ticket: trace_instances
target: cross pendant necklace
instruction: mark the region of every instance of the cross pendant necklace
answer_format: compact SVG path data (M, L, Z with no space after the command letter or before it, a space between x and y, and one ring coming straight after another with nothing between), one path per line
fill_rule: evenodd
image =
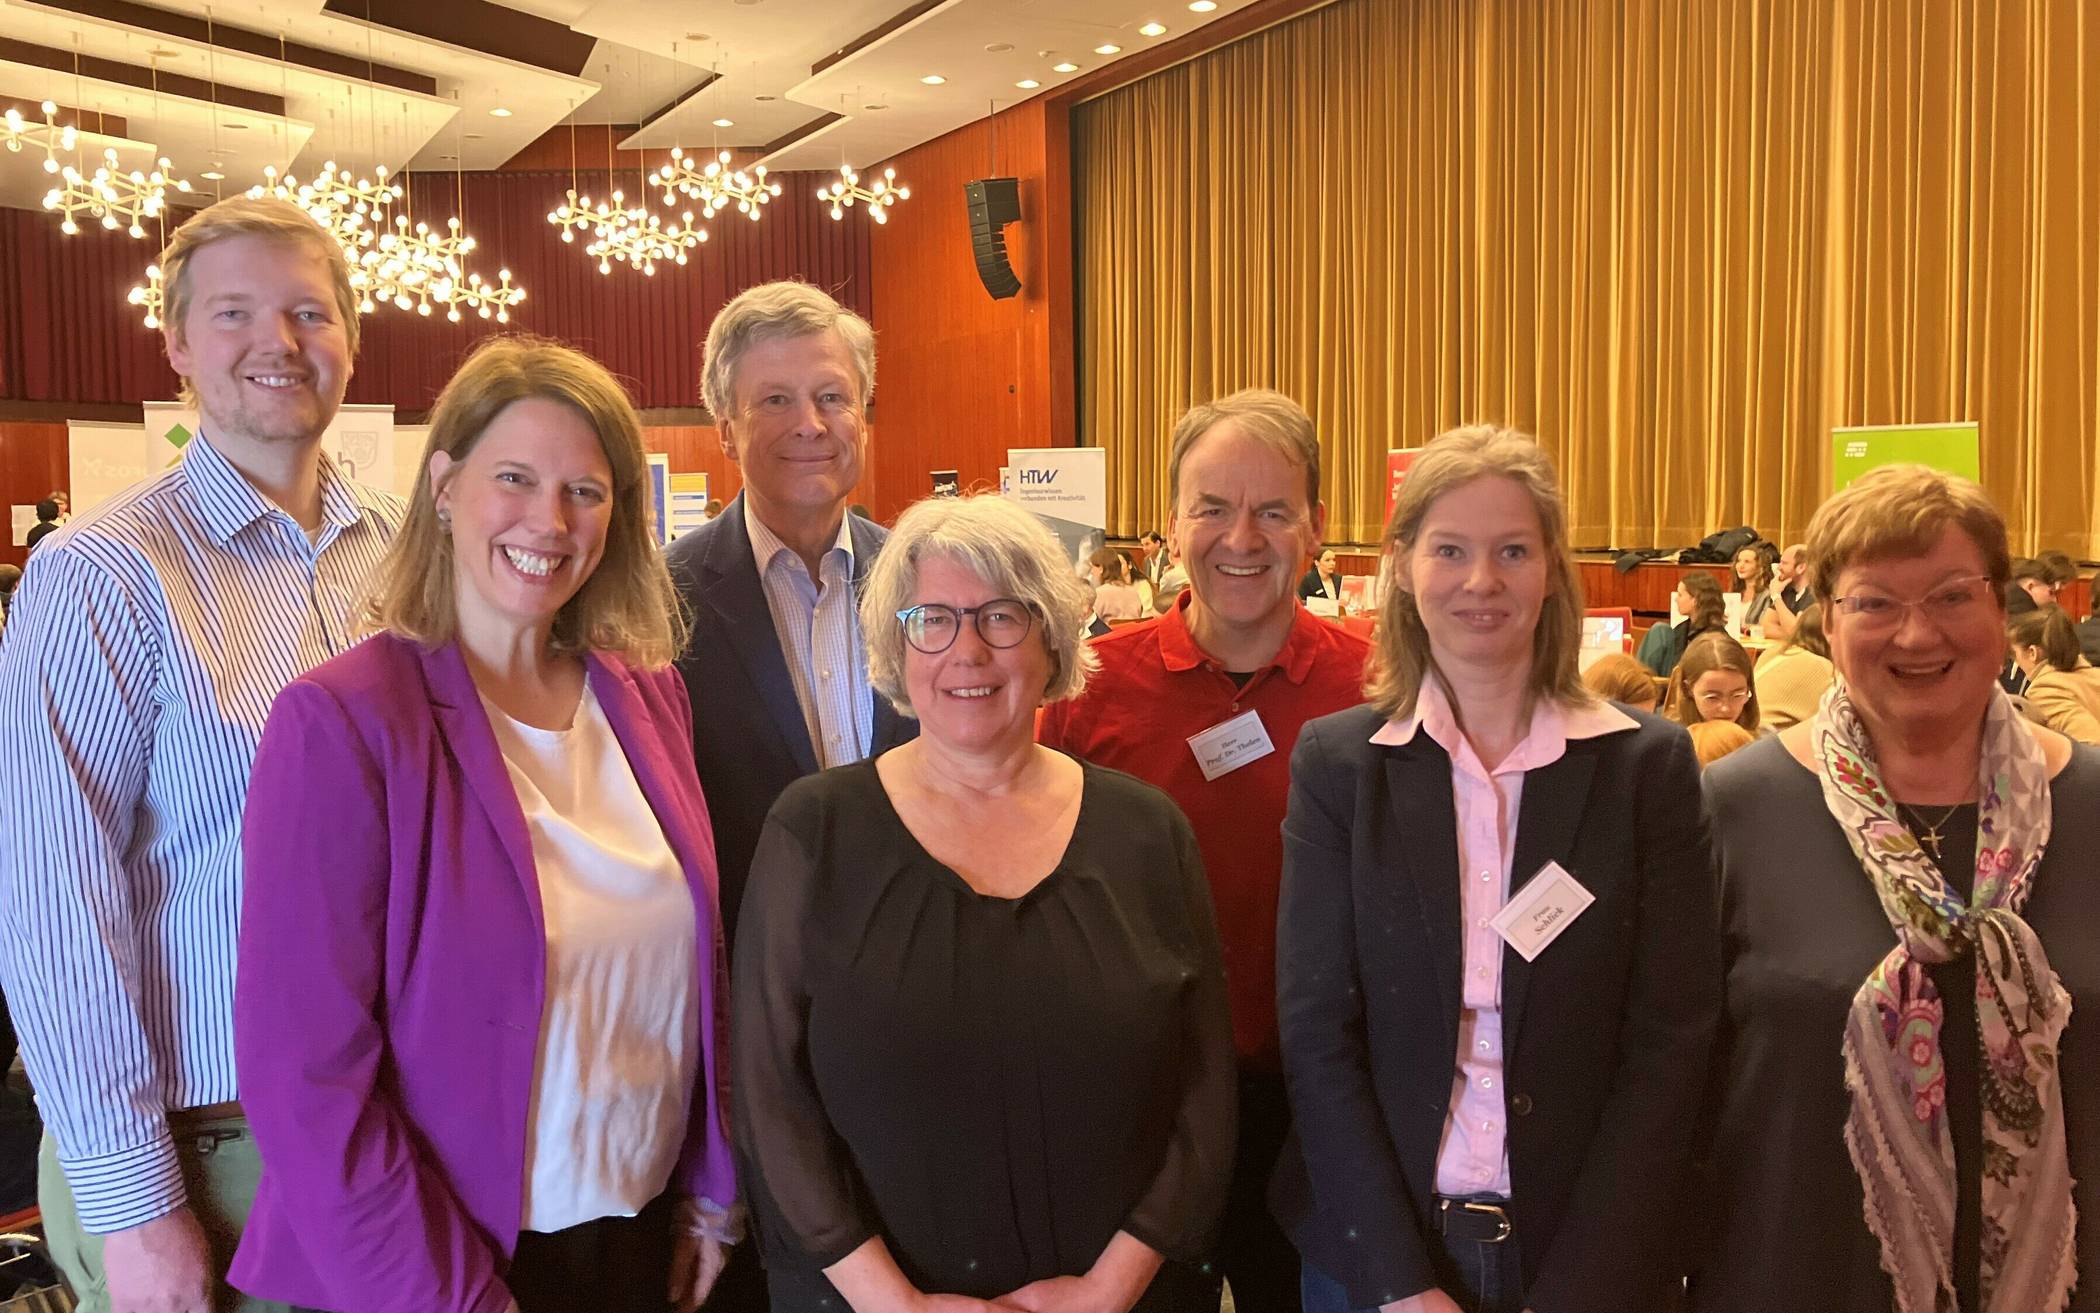
M1923 810L1908 804L1898 804L1908 826L1917 840L1927 851L1936 864L1941 860L1942 828L1952 817L1962 804L1957 804L1945 808L1936 820L1928 820Z

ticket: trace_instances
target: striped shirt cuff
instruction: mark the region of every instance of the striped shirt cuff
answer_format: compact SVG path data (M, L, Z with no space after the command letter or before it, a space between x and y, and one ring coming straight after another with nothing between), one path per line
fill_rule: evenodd
M61 1156L60 1165L73 1198L80 1223L88 1233L103 1234L138 1226L174 1211L186 1203L186 1192L177 1154L171 1138L164 1132L153 1142L132 1149L91 1157L69 1159Z

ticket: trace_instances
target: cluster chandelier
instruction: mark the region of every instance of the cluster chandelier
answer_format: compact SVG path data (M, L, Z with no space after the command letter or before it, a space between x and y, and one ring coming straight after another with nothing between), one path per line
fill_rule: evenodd
M846 210L858 203L864 203L875 223L886 223L889 209L901 200L910 199L909 187L897 185L894 168L885 168L882 178L875 180L872 187L862 188L860 175L848 166L841 165L839 178L817 189L818 199L829 206L829 215L835 220L843 220Z
M389 211L405 190L391 179L383 165L375 170L376 180L354 176L330 161L306 184L266 167L264 183L249 190L250 198L275 197L299 205L342 245L350 264L352 286L360 313L374 313L382 304L428 317L436 306L445 309L447 320L461 322L463 309L508 324L510 307L525 299L524 289L514 286L506 268L493 283L465 269L465 258L478 246L455 215L441 231ZM133 303L147 306L150 328L157 315L157 271L149 268L148 285L133 289Z
M588 231L593 238L583 249L596 260L599 273L609 275L616 260L648 276L654 276L658 260L682 266L688 263L687 252L708 240L707 230L696 226L694 213L685 210L680 219L667 223L643 206L627 207L623 191L613 190L609 201L595 203L571 187L563 204L548 214L548 222L558 228L562 242L573 244L577 230Z
M46 99L40 106L44 121L40 124L28 122L17 109L10 107L0 119L0 141L10 153L19 153L25 145L42 148L46 156L43 168L46 173L59 173L58 153L75 151L77 143L76 129L73 125L59 126L56 121L57 105Z
M104 162L90 177L69 164L60 169L61 185L52 189L43 199L44 208L62 216L61 230L68 236L79 234L82 215L99 221L102 227L113 231L123 227L133 239L146 237L145 223L163 215L169 192L190 193L190 182L174 177L172 161L163 156L150 174L139 170L123 171L115 148L105 148Z
M697 157L686 157L681 148L673 148L670 161L659 168L655 183L662 188L665 205L675 205L674 195L681 194L700 203L706 220L731 208L755 222L761 217L761 208L784 191L780 182L767 180L767 170L762 163L749 172L731 169L732 155L725 149L702 167L696 167Z

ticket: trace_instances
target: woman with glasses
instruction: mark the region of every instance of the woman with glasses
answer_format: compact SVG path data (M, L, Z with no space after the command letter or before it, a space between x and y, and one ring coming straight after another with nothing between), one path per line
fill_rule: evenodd
M1715 720L1732 722L1755 734L1760 726L1760 708L1753 684L1754 667L1747 653L1733 637L1724 632L1708 632L1691 641L1671 678L1666 707L1672 718L1687 726Z
M1411 468L1383 538L1392 571L1367 705L1310 722L1293 752L1278 936L1281 1043L1301 1156L1286 1153L1272 1197L1302 1253L1305 1313L1503 1313L1667 1308L1679 1281L1674 1240L1721 981L1705 828L1684 803L1699 787L1691 742L1680 728L1596 699L1576 673L1582 611L1555 474L1537 443L1508 429L1459 429L1429 442Z
M2006 651L2004 592L2009 566L2005 525L1977 484L1919 466L1890 466L1864 475L1823 505L1808 528L1810 567L1838 677L1813 718L1720 762L1704 777L1721 890L1727 974L1726 1012L1717 1049L1708 1213L1714 1227L1690 1290L1701 1313L1801 1309L2046 1313L2100 1309L2100 1281L2082 1271L2100 1250L2100 1033L2072 1009L2100 1001L2100 754L2025 720L1995 680Z
M1199 1270L1227 1192L1235 1130L1234 1057L1219 945L1194 835L1164 793L1035 744L1036 708L1082 690L1094 655L1078 638L1092 600L1047 529L1020 508L993 496L921 501L902 516L872 572L861 604L871 683L922 727L918 738L875 759L808 777L784 793L768 817L741 915L734 994L738 1135L751 1182L776 1313L1131 1310L1216 1313L1217 1282Z

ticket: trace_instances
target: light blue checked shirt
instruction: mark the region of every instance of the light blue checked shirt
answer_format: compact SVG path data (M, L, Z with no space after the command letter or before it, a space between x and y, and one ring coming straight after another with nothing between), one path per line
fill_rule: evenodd
M858 624L858 599L853 588L854 560L850 526L842 515L836 542L820 560L820 578L812 581L806 563L757 518L747 496L743 501L746 526L772 620L820 768L852 763L865 758L873 735L873 703Z
M0 974L42 1109L86 1229L100 1234L153 1220L187 1201L165 1114L237 1098L232 1013L241 875L240 820L255 749L274 698L290 680L349 647L352 608L404 515L400 499L347 481L324 456L321 475L322 525L316 540L265 498L199 434L177 464L78 517L42 543L27 567L0 649L0 792L9 814L0 831Z

